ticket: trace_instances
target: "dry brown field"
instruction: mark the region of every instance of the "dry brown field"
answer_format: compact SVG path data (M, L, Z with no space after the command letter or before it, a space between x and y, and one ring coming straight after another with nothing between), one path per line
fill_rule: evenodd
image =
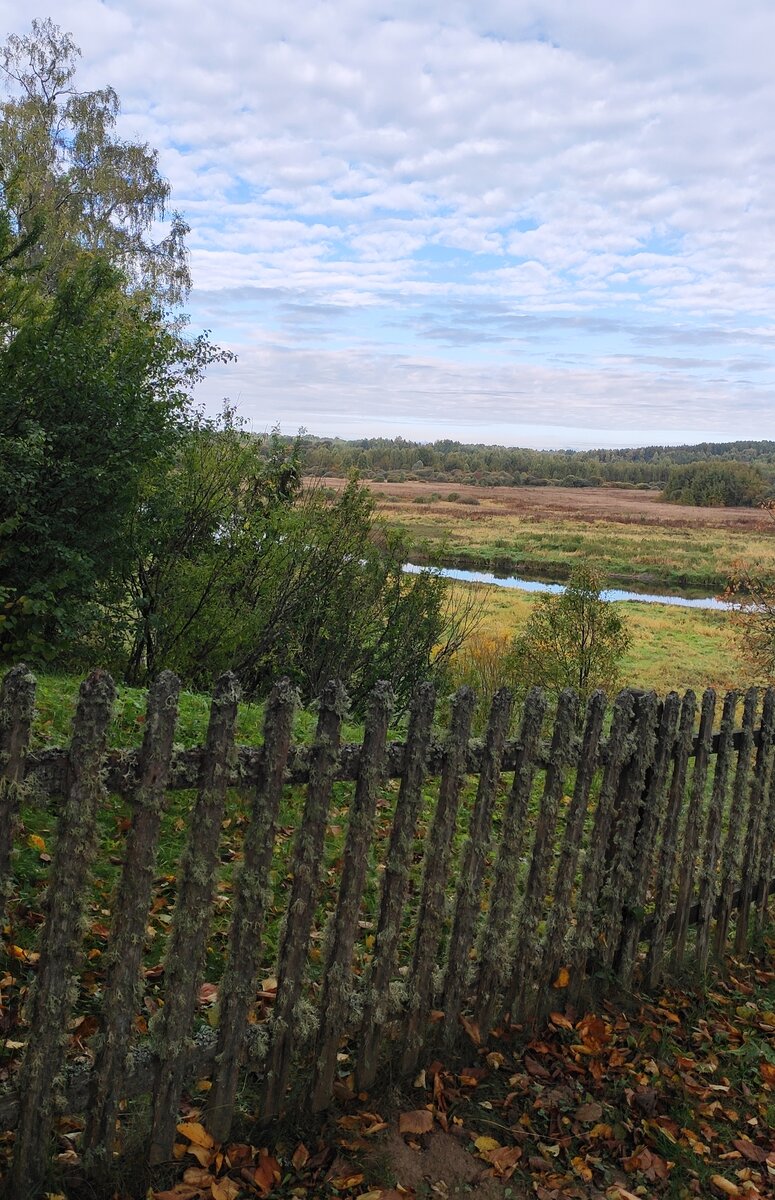
M767 514L756 508L703 508L662 502L660 492L604 488L526 487L492 487L420 481L393 483L364 480L365 485L380 497L380 509L385 513L398 512L418 497L428 499L434 494L440 496L446 510L455 508L470 521L484 520L493 516L512 517L527 521L566 520L654 525L669 528L693 527L745 531L772 531L773 525ZM478 500L480 512L472 512L471 506L446 502L445 497L451 492ZM344 479L326 478L322 482L327 486L338 489L345 485Z

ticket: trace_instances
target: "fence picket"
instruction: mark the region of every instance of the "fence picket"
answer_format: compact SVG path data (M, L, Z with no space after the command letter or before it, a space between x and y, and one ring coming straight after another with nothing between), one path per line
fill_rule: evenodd
M762 834L772 770L773 742L775 735L775 689L768 687L764 698L757 751L748 809L748 824L744 845L740 886L740 897L737 909L734 949L738 956L745 951L748 935L749 913L760 872L762 849Z
M678 694L671 691L663 702L654 757L641 807L639 827L636 834L631 886L624 902L624 912L615 965L617 975L623 986L630 986L643 923L643 911L652 875L654 854L665 813L666 784L673 755L681 704Z
M575 731L578 712L578 698L573 691L563 691L559 697L551 745L527 880L518 919L512 973L502 1007L516 1019L521 1019L526 1001L531 995L537 967L538 931L539 918L544 910L548 876L553 855L560 802L563 794L566 772L578 756L579 746Z
M289 680L284 678L273 687L265 711L261 769L253 794L250 817L244 836L242 865L235 879L234 904L226 963L220 989L221 1005L215 1067L207 1104L206 1125L216 1141L225 1142L231 1127L239 1080L239 1071L250 1006L255 996L256 976L259 968L265 915L271 900L269 877L274 850L277 819L290 747L294 710L298 697Z
M225 806L230 760L233 748L239 690L236 677L228 672L219 679L214 691L203 759L201 783L191 817L190 831L181 863L171 937L165 958L165 1001L154 1033L156 1042L156 1065L149 1156L153 1166L171 1157L187 1057L187 1045L196 1006L210 923L213 892L218 861L218 847Z
M292 871L293 879L279 957L277 994L273 1012L261 1110L263 1119L275 1116L280 1110L289 1075L293 1045L293 1021L303 981L310 936L322 871L325 833L339 743L341 723L347 709L347 698L342 684L331 680L323 689L310 767L310 774L304 811L295 846Z
M150 903L158 839L177 716L177 706L180 684L176 676L166 670L159 675L148 696L145 730L139 761L139 775L133 799L135 809L126 843L124 865L116 899L114 923L110 938L101 1022L101 1042L93 1070L92 1088L84 1136L84 1150L100 1153L104 1160L110 1161L115 1137L115 1123L121 1097L132 1022L136 1009L141 960Z
M547 700L542 689L531 688L525 700L512 786L506 807L500 834L501 840L490 897L490 905L479 948L479 970L476 983L475 1015L482 1035L486 1037L504 986L512 959L513 945L510 929L516 904L518 876L517 868L525 835L525 820L533 782L538 766L537 759Z
M358 921L373 833L378 790L381 783L386 753L387 730L394 703L393 693L388 683L378 683L370 698L365 727L359 772L354 798L350 810L347 838L343 858L337 906L329 936L319 1003L320 1021L316 1046L312 1101L313 1111L320 1111L330 1103L336 1067L339 1038L346 1025L352 981L352 957L358 930Z
M754 743L754 723L759 691L755 686L746 692L741 733L726 837L722 852L721 880L719 890L719 900L715 936L715 947L717 955L723 953L727 943L734 901L734 894L738 883L746 820L748 790L752 752Z
M764 821L764 829L761 862L755 893L755 931L757 938L761 935L765 923L769 898L775 873L775 769L772 774L769 792L767 811Z
M7 672L0 688L0 918L4 915L10 876L12 844L17 822L20 794L34 708L36 685L35 677L24 664L19 664Z
M470 970L470 953L475 944L476 924L479 911L487 857L491 843L493 809L500 779L501 762L512 710L513 698L510 690L503 688L496 692L493 698L480 768L479 784L470 823L468 839L463 854L452 929L449 943L446 974L442 992L445 1017L445 1038L448 1045L454 1041L463 996Z
M37 976L30 1002L29 1023L31 1032L19 1077L20 1108L16 1141L5 1193L9 1200L37 1197L47 1170L47 1153L53 1118L55 1081L64 1067L67 1021L75 996L74 974L82 951L82 924L87 902L87 884L97 844L97 810L104 797L101 771L115 694L114 682L106 672L95 670L81 686L69 750L69 786L60 817L50 879L47 920L43 930Z
M594 944L594 931L598 908L599 893L603 880L610 833L613 822L619 779L632 750L632 726L634 710L634 697L630 691L622 691L614 702L611 729L605 748L605 765L588 848L583 861L583 877L577 905L576 922L569 950L569 996L574 1004L578 1001L585 984L587 963Z
M635 848L639 824L643 819L643 807L650 799L650 789L647 785L647 776L653 763L657 725L660 718L659 706L655 692L635 693L632 751L619 781L615 815L611 830L607 858L608 868L601 892L601 947L599 958L606 968L611 967L620 942L627 900L635 884Z
M588 701L582 743L573 794L567 816L563 841L553 883L553 901L542 946L538 954L538 972L536 982L537 1001L536 1015L541 1016L546 1011L549 990L557 979L560 968L564 965L567 951L567 934L572 924L572 902L577 867L592 784L598 764L599 747L607 701L603 691L595 691ZM558 989L558 996L565 989Z
M697 853L700 842L706 784L715 712L715 692L707 690L703 695L699 728L695 749L690 801L683 833L678 896L676 903L672 965L673 971L680 971L683 965L697 864Z
M412 842L422 802L422 786L425 776L435 704L435 692L431 683L422 683L415 693L411 708L399 794L395 811L383 880L373 962L366 976L364 987L364 1011L360 1028L356 1078L359 1089L370 1089L376 1076L380 1041L389 1012L389 986L395 973L402 916L410 870Z
M721 854L721 840L723 816L725 809L733 747L735 714L738 700L738 692L730 691L725 696L717 746L713 785L705 835L704 849L700 868L698 924L696 938L696 964L702 976L706 972L710 946L710 933L719 885L718 866Z
M408 1074L415 1068L422 1041L423 1024L433 1001L433 971L436 964L441 936L448 882L448 865L461 793L465 778L468 744L476 697L473 689L463 686L453 697L449 732L446 742L438 798L428 840L412 961L409 977L407 1010L403 1029L404 1045L401 1061L401 1073Z
M676 862L679 850L678 835L689 760L693 743L693 733L696 710L696 695L689 689L683 699L673 757L673 767L663 828L657 859L656 884L654 896L654 912L649 946L644 969L645 984L651 991L657 987L664 968L665 949Z

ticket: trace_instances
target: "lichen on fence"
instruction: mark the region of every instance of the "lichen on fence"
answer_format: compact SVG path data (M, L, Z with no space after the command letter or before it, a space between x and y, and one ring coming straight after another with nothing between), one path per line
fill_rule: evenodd
M703 696L698 730L696 697L622 692L611 706L596 692L582 714L571 692L554 704L536 688L521 699L518 736L510 738L511 695L495 696L485 740L470 739L474 694L463 688L452 700L448 730L433 730L435 698L430 684L417 687L404 740L388 737L391 691L379 684L371 699L361 742L339 744L347 701L341 684L331 681L321 695L313 745L293 745L291 733L295 694L287 680L279 682L266 705L263 745L236 747L237 681L225 676L216 688L205 747L175 750L177 680L165 673L150 691L143 744L137 751L111 751L106 742L114 685L103 672L83 684L70 747L28 752L35 680L25 668L13 668L0 690L0 879L12 929L15 919L14 871L30 803L49 803L58 820L46 915L35 954L20 953L18 970L31 990L23 1027L28 1045L13 1086L0 1093L0 1123L17 1126L15 1156L5 1195L24 1197L42 1176L57 1101L86 1114L83 1148L107 1162L126 1099L143 1092L151 1098L147 1158L156 1163L171 1156L179 1106L189 1079L211 1077L202 1119L217 1142L229 1137L246 1071L255 1077L253 1110L270 1119L289 1104L289 1085L317 1110L338 1093L371 1087L383 1063L412 1072L439 1041L456 1039L460 1018L472 1035L485 1039L495 1019L529 1022L609 988L656 985L672 970L704 977L711 952L754 949L768 915L775 859L775 692L749 691L736 729L737 694L727 695L715 732L716 695ZM79 1004L86 913L109 788L118 788L129 812L106 952L92 971L101 992L90 1070L69 1062L66 1033ZM176 882L176 898L161 967L147 970L146 926L159 896L155 864L166 812L186 787L196 792ZM231 922L219 953L206 955L225 835L235 812L239 817L229 835L241 864L228 884ZM220 988L220 1015L215 1033L197 1010L207 969L210 992ZM142 982L161 973L157 1017L144 1032ZM276 991L260 991L261 974L277 978ZM336 781L344 789L331 810Z

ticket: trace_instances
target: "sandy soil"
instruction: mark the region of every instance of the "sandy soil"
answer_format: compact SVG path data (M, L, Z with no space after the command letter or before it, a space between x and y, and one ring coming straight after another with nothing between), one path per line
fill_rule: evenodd
M659 492L633 491L603 488L509 487L482 488L473 486L433 482L381 483L364 480L370 489L384 497L382 508L395 511L412 502L415 496L429 496L435 492L443 499L452 491L479 499L481 515L510 515L526 520L563 519L645 524L667 527L689 527L742 530L775 530L772 519L759 508L704 508L671 504L661 501ZM476 520L477 510L470 506L459 505L459 514ZM326 478L321 482L330 487L344 487L344 480ZM454 510L454 504L445 503L443 508Z
M422 1145L419 1150L413 1148L393 1129L380 1148L387 1158L398 1183L405 1188L412 1189L417 1196L431 1196L441 1198L466 1197L470 1200L503 1200L508 1187L514 1200L529 1195L513 1180L506 1184L495 1178L486 1176L488 1166L466 1150L459 1140L450 1134L437 1130L416 1140ZM395 1196L400 1197L401 1193L396 1190Z

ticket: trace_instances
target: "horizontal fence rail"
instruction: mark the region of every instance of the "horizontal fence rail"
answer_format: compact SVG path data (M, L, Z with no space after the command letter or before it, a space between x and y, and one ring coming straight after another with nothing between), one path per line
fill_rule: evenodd
M446 731L434 729L435 696L429 684L417 687L403 741L388 740L393 696L384 683L371 695L361 742L340 742L347 697L337 681L324 688L310 745L291 743L295 695L288 681L279 681L265 706L263 745L235 746L238 682L227 674L215 686L205 744L191 751L174 748L179 682L165 671L150 690L141 748L117 752L106 745L116 688L104 672L94 672L81 688L68 748L29 750L36 681L23 666L9 671L0 690L0 890L12 955L12 983L26 1006L6 1055L8 1085L0 1093L0 1126L17 1131L6 1197L33 1197L40 1189L57 1112L84 1115L81 1147L97 1171L120 1145L127 1101L150 1096L147 1160L154 1165L172 1158L179 1105L192 1078L209 1080L202 1120L219 1143L230 1135L242 1083L251 1079L252 1113L268 1120L294 1104L317 1110L373 1084L383 1063L410 1074L425 1054L454 1043L462 1026L485 1042L495 1024L529 1022L635 983L654 989L670 974L703 980L711 958L761 944L775 873L775 689L696 697L624 691L610 704L596 692L584 706L568 691L553 705L535 688L517 706L507 690L494 696L485 737L470 737L475 695L464 687L451 700ZM50 856L31 853L28 829L44 813L57 825ZM14 945L31 896L37 896L35 946ZM88 1011L89 1037L74 1044L67 1032ZM93 946L94 904L103 916Z

